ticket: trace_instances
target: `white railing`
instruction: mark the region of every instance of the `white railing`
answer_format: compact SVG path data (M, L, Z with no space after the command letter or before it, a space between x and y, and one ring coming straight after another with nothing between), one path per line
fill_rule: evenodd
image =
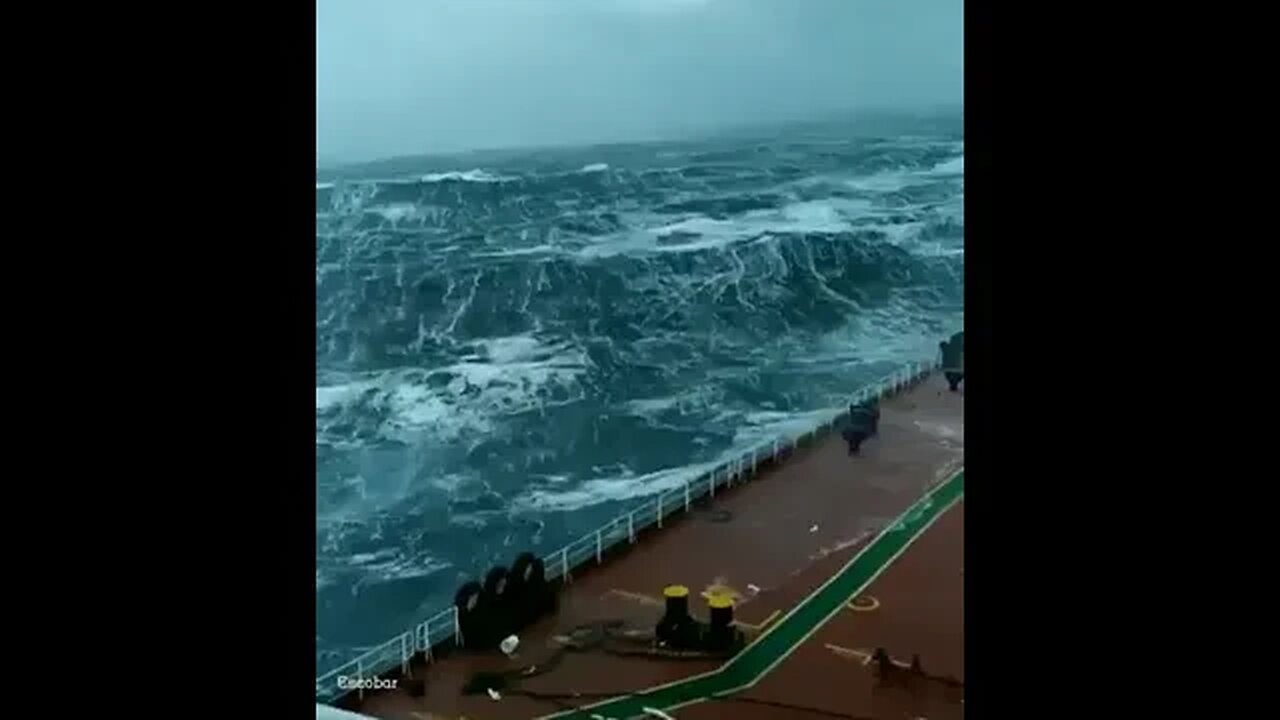
M694 503L722 488L734 485L754 476L758 463L791 451L807 440L826 434L849 412L844 408L833 413L816 426L795 436L766 442L716 467L705 475L663 492L587 534L544 557L546 579L564 578L564 582L572 582L572 571L590 562L601 563L606 552L623 543L635 543L638 533L651 526L662 527L666 518L681 511L688 512ZM463 644L455 607L451 606L416 626L317 678L316 695L320 702L333 700L347 693L337 682L340 676L352 681L375 677L399 667L406 672L412 659L420 651L431 661L433 647L452 639L459 645ZM850 398L850 405L895 394L938 367L939 361L910 363L871 385L861 389Z

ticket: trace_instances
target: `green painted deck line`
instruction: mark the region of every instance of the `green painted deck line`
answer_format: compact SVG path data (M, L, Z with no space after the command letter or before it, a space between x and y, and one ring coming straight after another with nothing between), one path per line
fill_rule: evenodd
M585 720L594 715L618 719L644 716L643 707L666 710L694 703L712 696L727 694L749 687L773 669L832 617L854 596L866 587L939 517L964 495L963 468L916 502L832 577L778 621L740 654L715 671L574 710L544 716L544 720L578 718Z

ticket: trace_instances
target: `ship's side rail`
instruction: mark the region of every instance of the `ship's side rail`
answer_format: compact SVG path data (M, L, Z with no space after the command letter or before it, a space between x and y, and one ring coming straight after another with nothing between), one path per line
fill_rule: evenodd
M543 558L548 580L571 581L574 570L588 564L602 562L607 551L621 544L635 542L639 532L652 526L661 527L666 519L677 513L689 511L695 502L753 476L758 465L793 451L801 445L828 432L848 415L848 408L842 408L808 430L789 438L781 438L762 444L694 479L663 492ZM419 653L424 653L430 662L433 650L446 643L463 644L455 608L451 606L401 634L373 648L352 660L316 678L316 696L319 702L332 702L356 687L362 696L363 681L399 668L407 673L411 660ZM859 390L850 398L849 405L896 394L938 368L942 363L935 361L909 363L880 380Z

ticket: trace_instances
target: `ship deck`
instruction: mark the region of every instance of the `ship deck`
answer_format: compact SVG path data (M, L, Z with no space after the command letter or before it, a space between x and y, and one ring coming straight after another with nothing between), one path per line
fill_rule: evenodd
M663 529L650 529L599 564L576 570L561 592L559 612L523 632L517 658L456 652L411 666L412 677L425 679L425 694L414 698L403 688L347 696L339 705L376 718L415 720L559 717L632 717L640 707L656 707L681 718L709 718L725 711L742 718L816 717L815 713L850 717L961 717L963 708L963 582L963 393L949 393L941 376L932 376L881 403L880 431L852 458L839 435L829 435L760 470L755 478L722 491L689 513L669 517ZM496 701L485 695L462 695L462 686L477 671L517 671L557 656L552 637L584 624L610 620L650 630L662 613L661 588L678 583L691 588L690 611L696 618L707 616L700 592L713 586L738 597L735 619L756 640L730 662L625 657L589 651L561 654L552 668L523 680ZM924 675L905 670L880 678L876 663L863 661L879 646L904 665L919 654Z
M963 633L963 561L964 513L961 499L920 536L918 541L866 589L754 685L736 693L667 712L682 720L716 720L727 715L744 720L797 720L821 716L871 718L925 718L943 720L963 717L964 648ZM892 660L891 672L882 676L873 657L881 647ZM921 673L912 672L911 663L918 656Z

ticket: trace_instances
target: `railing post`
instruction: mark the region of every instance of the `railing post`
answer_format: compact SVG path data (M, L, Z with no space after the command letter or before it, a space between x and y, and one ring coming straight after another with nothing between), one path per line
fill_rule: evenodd
M752 475L754 476L757 466L758 459L757 454L755 449L753 449L751 455L751 467Z
M595 536L596 554L597 564L602 563L602 529L597 529Z
M409 670L409 666L410 656L407 639L408 633L401 636L402 667L402 671L407 677Z
M430 629L430 619L428 618L423 625L423 648L427 661L429 662L433 661L431 636Z
M772 443L772 457L775 458L779 455L779 443L776 438Z
M709 494L711 498L714 498L716 484L715 486L716 469L713 468L709 475L708 479L709 485Z
M634 510L627 515L628 526L629 543L634 544L636 540L634 524Z
M686 513L690 511L691 507L690 485L688 481L684 482L684 501L685 509Z
M452 614L454 630L455 643L460 647L465 647L465 639L462 633L456 607L454 606Z
M571 576L569 570L569 565L567 557L568 545L561 549L562 559L562 575L564 578L566 583L571 581Z
M363 671L363 659L361 657L356 659L357 672L358 697L363 700L364 694Z
M656 524L660 530L663 526L663 520L664 516L663 509L663 503L665 492L659 492L657 501Z

